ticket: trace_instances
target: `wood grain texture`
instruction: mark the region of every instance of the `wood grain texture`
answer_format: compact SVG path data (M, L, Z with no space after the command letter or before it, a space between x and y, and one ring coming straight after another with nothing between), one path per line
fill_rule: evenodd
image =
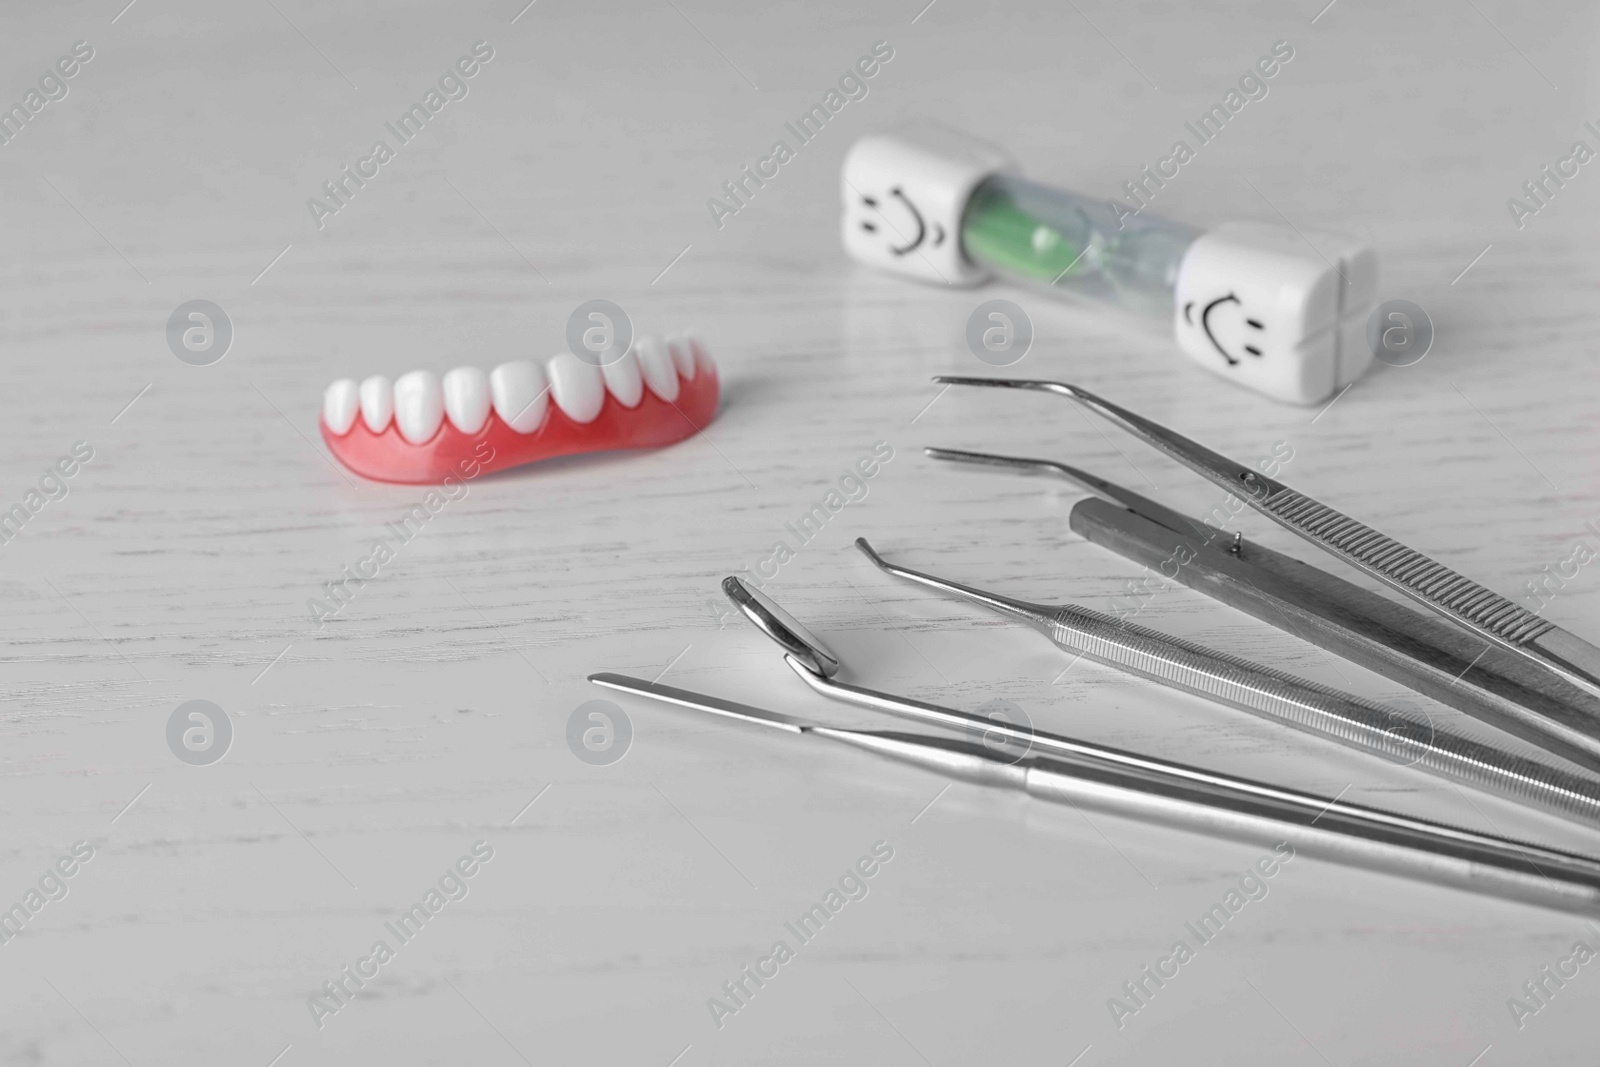
M1509 4L1120 10L1113 5L930 6L538 5L211 7L144 0L123 13L82 6L15 14L0 50L14 95L78 38L97 48L68 93L0 153L1 317L9 386L0 399L0 511L81 440L95 456L1 551L1 905L21 898L76 840L96 853L0 953L0 1061L36 1063L544 1063L1415 1062L1589 1062L1590 967L1518 1029L1506 1000L1597 930L1560 916L1297 859L1119 1029L1107 1006L1259 860L1255 850L1044 805L627 700L633 747L609 768L577 760L566 738L590 671L618 670L844 724L866 720L807 695L764 638L725 610L717 581L751 567L880 440L895 457L767 586L841 655L849 680L971 709L1004 698L1056 732L1587 851L1592 834L1062 655L1034 634L880 576L849 547L860 534L903 563L1019 596L1106 608L1141 571L1069 531L1072 487L938 465L919 452L935 444L1060 458L1198 515L1221 501L1211 486L1056 399L940 391L932 374L980 371L960 332L978 301L1000 294L1026 307L1038 337L1018 372L1074 380L1244 461L1291 445L1282 479L1513 598L1600 522L1594 177L1586 169L1518 230L1504 202L1582 136L1595 14L1574 4L1528 20ZM1188 365L1158 329L1022 291L939 291L850 267L837 247L838 164L853 137L900 119L932 114L1011 148L1028 175L1109 198L1280 38L1297 57L1151 206L1199 226L1242 217L1352 233L1379 245L1386 294L1419 302L1438 328L1426 360L1375 370L1325 410L1278 406ZM598 295L618 301L646 332L699 327L725 376L723 412L705 434L658 453L571 459L475 481L325 627L305 605L422 494L348 477L319 445L316 408L327 381L556 353L570 309ZM1181 587L1148 600L1139 622L1379 699L1421 707L1420 697ZM304 203L480 38L496 56L434 122L320 231ZM704 203L880 38L896 56L831 124L720 230ZM320 1030L306 1004L480 839L495 857ZM720 1029L706 1006L880 840L895 858ZM187 367L166 350L166 317L194 297L221 304L237 331L221 363ZM166 747L167 717L187 699L216 701L235 727L225 760L189 767ZM1543 614L1579 634L1600 635L1600 564L1567 581ZM1297 543L1258 515L1241 517L1246 537L1293 554Z

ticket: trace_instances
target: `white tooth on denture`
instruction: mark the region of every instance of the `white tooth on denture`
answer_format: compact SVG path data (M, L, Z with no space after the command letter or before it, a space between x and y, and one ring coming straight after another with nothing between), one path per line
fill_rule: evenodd
M645 336L638 339L634 347L644 379L653 393L663 400L670 402L676 400L679 389L678 375L674 361L666 346L657 337Z
M642 399L644 386L642 373L636 355L630 350L620 358L602 366L602 373L606 384L613 396L625 407L630 409L636 407Z
M368 428L375 433L381 433L386 429L392 418L394 410L393 384L386 376L371 376L362 381L359 388L361 414Z
M348 432L353 424L359 409L360 401L358 384L352 379L340 379L327 387L324 398L323 421L334 434L341 436Z
M539 364L526 360L519 360L499 365L491 372L489 379L494 408L500 419L516 432L524 434L531 433L542 424L547 410L549 386L544 370Z
M431 439L439 429L444 415L443 394L439 378L432 371L420 370L402 375L394 384L394 416L397 427L404 438L412 444L421 444Z
M685 335L692 349L697 368L714 372L715 365L704 343L697 333L690 332Z
M605 386L600 368L577 358L571 352L564 352L546 361L546 369L550 382L550 390L556 404L573 421L581 424L593 421L601 411L605 397Z
M460 367L447 372L442 381L445 412L457 429L466 434L476 434L488 419L491 403L489 383L483 371L474 367Z
M693 380L696 370L693 352L688 337L683 335L674 335L668 339L667 343L678 374L686 380Z

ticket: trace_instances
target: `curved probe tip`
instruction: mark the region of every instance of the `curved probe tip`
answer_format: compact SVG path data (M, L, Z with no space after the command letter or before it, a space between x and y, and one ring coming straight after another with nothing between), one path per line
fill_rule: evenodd
M853 544L876 566L881 570L890 571L890 565L878 554L865 537L858 537Z
M1047 380L994 378L953 375L939 375L932 378L935 383L947 385L964 385L1035 390L1055 393L1079 400L1092 402L1099 399L1090 392L1070 383Z
M1063 465L1048 460L930 446L925 446L924 454L930 458L946 461L979 465L1008 467L1026 470L1061 470Z
M873 564L886 573L958 596L1024 620L1033 625L1047 624L1053 616L1055 609L1009 598L890 563L880 557L864 537L858 537L854 544Z

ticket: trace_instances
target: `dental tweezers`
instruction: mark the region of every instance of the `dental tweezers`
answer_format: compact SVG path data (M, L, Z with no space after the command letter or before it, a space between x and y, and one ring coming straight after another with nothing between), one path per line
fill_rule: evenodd
M1600 648L1424 555L1262 473L1215 452L1178 433L1071 384L1051 381L938 376L935 383L1036 390L1065 396L1113 422L1241 499L1275 522L1416 601L1491 644L1573 680L1593 692L1600 692Z
M719 698L613 673L590 675L597 685L801 736L822 737L944 775L984 785L1021 790L1045 800L1270 847L1283 841L1310 856L1584 915L1600 915L1600 864L1588 857L1159 760L839 682L837 658L761 594L730 577L743 595L734 597L756 623L786 649L785 662L817 692L848 703L929 724L984 735L997 734L1026 746L1023 754L978 743L923 734L834 728Z
M930 458L1064 478L1093 494L1072 507L1070 528L1093 542L1279 628L1600 775L1600 699L1563 678L1482 642L1444 619L1414 609L1282 553L1194 519L1128 489L1066 464L1046 460L928 447Z

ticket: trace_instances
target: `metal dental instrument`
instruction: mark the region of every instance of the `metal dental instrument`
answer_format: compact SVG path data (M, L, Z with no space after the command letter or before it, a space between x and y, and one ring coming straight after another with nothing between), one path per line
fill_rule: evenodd
M1541 808L1592 827L1600 826L1600 781L1584 778L1533 759L1512 755L1361 698L1076 605L1044 606L1007 598L886 562L860 537L855 544L876 566L888 573L988 607L1032 626L1061 648L1158 683L1287 724L1356 749Z
M1095 493L1074 505L1069 519L1073 530L1097 544L1301 638L1581 766L1600 775L1600 700L1563 678L1480 641L1445 620L1418 611L1270 548L1234 537L1125 488L1070 466L1049 461L929 447L925 452L933 458L1061 477Z
M1416 551L1270 477L1208 449L1186 437L1071 384L1049 381L937 376L936 383L1036 390L1068 397L1104 417L1242 499L1275 522L1428 607L1490 643L1600 692L1600 650L1577 636Z
M1063 757L1105 760L1135 772L1175 775L1198 785L1242 790L1276 802L1301 805L1320 813L1328 808L1326 799L1168 762L1109 747L1093 745L1005 720L943 707L848 684L835 678L841 665L837 657L770 598L735 576L729 576L721 583L725 593L742 611L748 620L785 650L785 663L819 695L926 724L981 736L984 746L1011 753L1014 759L1035 748ZM991 737L1003 738L998 745Z
M1063 758L1004 755L980 744L921 734L840 729L677 688L617 674L601 673L589 677L594 684L800 736L822 737L950 777L985 785L1020 790L1042 799L1268 847L1285 842L1309 856L1588 916L1600 915L1600 862L1577 854L1465 830L1327 798L1289 791L1063 739L1073 750ZM1001 724L928 705L906 703L918 712L942 712L995 728ZM792 656L786 656L798 672L811 673Z
M1031 473L1053 475L1072 482L1107 500L1117 503L1171 529L1190 533L1205 539L1212 537L1217 531L1176 511L1081 469L1054 461L926 446L924 453L931 458L953 462L1000 467Z
M826 647L778 604L756 589L734 576L728 576L722 583L723 591L741 610L747 618L785 650L787 660L792 659L812 674L830 679L839 671L840 663Z

